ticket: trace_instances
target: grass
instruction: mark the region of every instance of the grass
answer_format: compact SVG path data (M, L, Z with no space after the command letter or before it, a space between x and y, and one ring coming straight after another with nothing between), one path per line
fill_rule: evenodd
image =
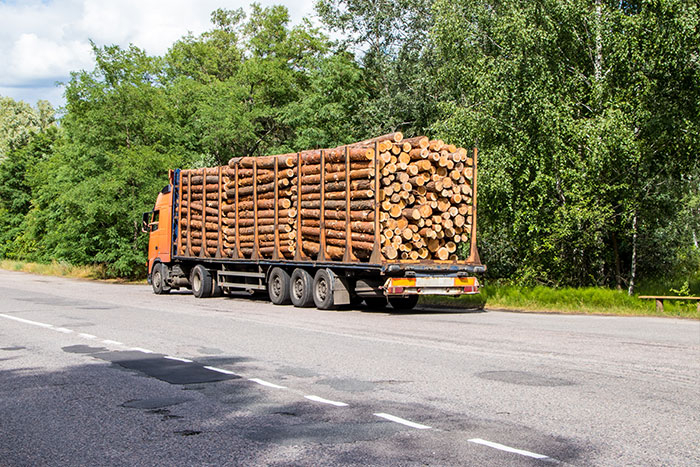
M0 269L25 272L41 275L65 277L82 279L101 280L112 282L128 283L133 281L122 279L108 279L104 266L100 265L89 265L77 266L64 262L40 263L9 260L0 260ZM145 283L145 279L140 281L135 281L135 283Z
M635 316L661 316L700 319L700 314L697 309L696 302L674 301L664 301L664 313L657 313L654 300L641 300L635 296L629 297L626 292L597 287L575 288L525 287L510 285L488 285L483 287L480 295L455 297L436 296L423 298L421 303L458 307L483 307L522 311Z
M577 288L524 287L511 285L485 285L479 295L454 297L444 296L429 296L421 298L421 303L429 305L440 305L458 308L475 308L484 307L517 311L572 313L636 316L661 316L700 319L700 315L695 302L664 301L664 313L656 312L654 300L642 300L635 297L629 297L626 292L597 287ZM106 280L105 268L98 265L74 266L64 262L54 262L46 264L7 260L0 260L0 269L19 271L43 275L98 280ZM673 295L659 287L644 288L641 295ZM118 282L129 282L122 279L109 279ZM144 279L136 283L145 283Z

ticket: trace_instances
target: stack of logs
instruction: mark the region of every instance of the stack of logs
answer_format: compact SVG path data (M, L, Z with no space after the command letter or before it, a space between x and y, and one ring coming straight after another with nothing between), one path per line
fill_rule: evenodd
M224 207L223 202L227 195L222 189L222 184L224 168L218 167L216 168L198 169L181 171L181 201L178 206L179 220L178 250L181 255L187 255L189 250L190 255L215 256L221 256L220 246L223 239L221 228L224 214L218 207ZM203 237L205 241L205 251L202 252Z
M182 171L182 201L180 205L182 247L177 250L185 254L188 240L192 256L201 253L202 237L206 238L206 255L232 258L309 259L353 261L367 261L380 255L387 260L457 260L457 245L471 240L473 159L465 149L423 137L404 139L400 132L332 149L313 150L275 156L234 158L225 167ZM189 223L187 204L191 203ZM201 203L205 192L207 202ZM325 252L319 252L325 242Z
M456 260L457 244L470 241L471 232L473 160L465 150L438 140L430 141L426 136L405 140L381 142L378 146L382 189L380 193L381 207L380 219L382 252L386 259L423 259Z

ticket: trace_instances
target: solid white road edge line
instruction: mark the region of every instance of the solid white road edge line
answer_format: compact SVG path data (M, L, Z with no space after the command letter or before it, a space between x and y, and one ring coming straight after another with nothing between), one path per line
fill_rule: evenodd
M83 338L90 339L95 339L98 337L93 335L85 333L79 333L78 335Z
M247 380L254 382L263 386L269 387L277 389L288 389L284 386L283 386L268 382L261 379L255 378L250 378Z
M164 356L165 360L166 359L183 362L188 363L192 363L193 361L188 359L170 356Z
M518 454L538 459L546 459L550 457L545 455L535 453L528 451L514 448L504 445L497 443L492 442L477 438L473 439L469 439L468 441L473 443L480 444L504 451Z
M316 402L328 404L340 407L344 407L349 405L347 403L329 400L313 395L304 395L305 398Z
M55 327L54 330L60 332L67 334L75 332L73 330L62 327Z
M136 351L149 354L155 353L153 351L143 348L137 347L133 347L128 350Z
M393 415L384 413L374 413L374 415L388 420L408 426L413 428L420 429L429 429L432 427L425 425L421 424L410 421Z
M235 373L228 370L223 369L215 367L209 366L204 366L205 369L209 369L209 370L225 374L231 375L235 375Z
M13 320L26 324L28 324L45 328L49 329L53 329L54 327L53 325L34 321L29 320L4 314L0 314L0 317L3 317L8 319Z

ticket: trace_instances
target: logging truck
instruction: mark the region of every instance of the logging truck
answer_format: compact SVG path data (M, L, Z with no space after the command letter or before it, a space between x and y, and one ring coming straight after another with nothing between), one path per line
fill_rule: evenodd
M477 152L423 137L406 139L398 132L372 139L331 149L318 149L272 156L232 158L226 166L169 171L169 184L158 194L154 209L143 214L143 230L149 233L148 280L157 295L181 288L189 288L197 299L235 292L266 293L273 304L326 309L363 303L370 308L413 309L420 295L458 295L479 293L477 274L485 272L476 247Z

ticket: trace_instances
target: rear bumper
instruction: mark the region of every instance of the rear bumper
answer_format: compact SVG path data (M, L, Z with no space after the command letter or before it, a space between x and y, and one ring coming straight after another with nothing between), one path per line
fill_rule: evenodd
M382 287L387 296L424 295L451 295L478 294L481 286L475 277L460 277L420 276L413 278L389 278Z

